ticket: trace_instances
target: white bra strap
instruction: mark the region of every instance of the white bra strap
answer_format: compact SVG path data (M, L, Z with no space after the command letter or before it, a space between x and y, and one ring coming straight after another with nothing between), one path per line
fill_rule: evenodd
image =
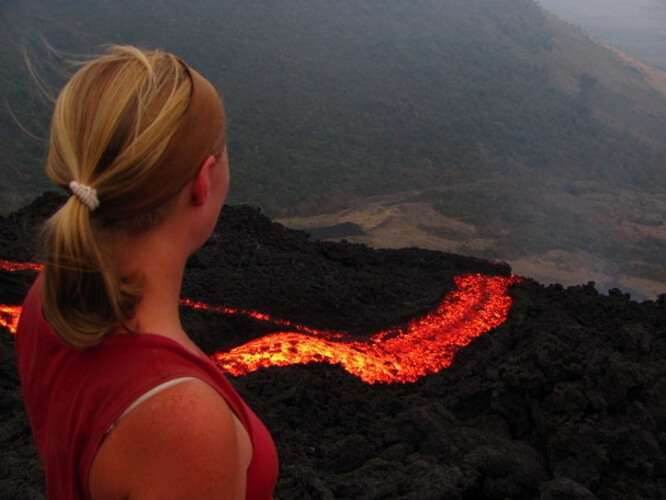
M109 433L117 423L131 411L144 401L156 394L179 383L190 380L198 380L194 377L182 377L173 379L167 381L152 388L141 395L125 409L122 413L109 427L106 431L105 435Z

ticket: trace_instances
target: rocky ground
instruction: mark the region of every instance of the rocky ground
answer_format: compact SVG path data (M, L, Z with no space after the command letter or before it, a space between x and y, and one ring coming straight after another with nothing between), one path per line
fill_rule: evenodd
M335 365L315 364L266 369L231 380L265 422L275 438L280 456L280 474L276 498L663 498L666 494L666 296L639 303L617 289L603 296L590 284L565 288L556 285L547 287L527 278L510 289L514 303L507 321L460 351L451 367L409 384L367 384ZM343 330L355 339L428 313L453 287L453 275L472 272L507 275L510 271L506 265L439 252L415 249L375 250L357 244L312 242L305 233L285 229L249 207L225 207L215 236L189 261L183 296L213 304L260 311L312 327ZM43 476L20 399L11 334L0 333L0 498L43 498ZM241 315L226 315L183 308L185 323L197 342L209 353L244 343L279 328ZM62 201L57 195L45 195L29 206L0 220L0 260L29 261L34 258L33 238L39 222ZM0 304L18 304L34 274L0 272Z

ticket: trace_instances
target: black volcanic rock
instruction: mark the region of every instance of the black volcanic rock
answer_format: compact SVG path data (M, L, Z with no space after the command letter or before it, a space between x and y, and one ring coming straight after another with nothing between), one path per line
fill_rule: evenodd
M511 288L514 303L508 321L460 351L451 367L411 384L366 384L336 366L317 364L266 369L230 379L272 431L279 450L281 468L277 498L634 498L666 497L666 397L666 298L638 303L617 289L601 296L591 283L566 289L526 279ZM417 249L375 250L356 244L311 242L305 233L286 229L250 207L225 207L214 237L189 261L182 295L211 304L260 311L307 326L346 331L355 339L429 312L453 286L452 276L463 273L510 274L509 266L466 257ZM0 425L0 498L37 498L43 495L43 477L21 403L10 334L0 332ZM238 345L278 328L240 315L226 315L183 308L184 324L207 353ZM34 254L33 239L41 220L63 200L58 195L46 195L20 211L0 220L0 260L30 260ZM34 274L0 272L0 304L18 304Z

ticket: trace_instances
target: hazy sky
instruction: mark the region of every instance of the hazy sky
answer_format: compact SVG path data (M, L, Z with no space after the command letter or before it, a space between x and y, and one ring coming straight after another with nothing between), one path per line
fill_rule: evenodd
M590 33L648 62L666 68L666 0L537 0L543 7L563 19L584 29Z

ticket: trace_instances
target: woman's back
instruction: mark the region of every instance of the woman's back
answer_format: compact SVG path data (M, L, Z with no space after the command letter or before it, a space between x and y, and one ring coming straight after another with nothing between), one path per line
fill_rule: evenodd
M224 478L223 470L233 469L236 465L224 462L225 456L218 451L230 448L228 439L237 435L234 414L247 432L251 445L243 450L250 456L240 457L239 464L247 462L248 498L269 498L277 476L277 455L267 430L210 360L194 354L167 338L152 334L110 336L94 349L85 350L71 349L55 337L39 313L39 279L25 300L26 313L22 318L16 338L18 364L26 406L47 473L49 498L87 498L89 490L95 499L109 496L93 494L104 490L129 488L130 472L140 473L139 478L148 482L142 488L170 488L170 498L177 498L172 481L179 487L188 487L186 498L191 498L195 491L188 486L190 481L199 486L211 485L198 476L215 470L215 478ZM154 453L150 460L135 452L129 453L133 460L143 460L160 471L161 479L157 479L138 464L119 459L120 452L112 449L125 439L127 443L120 445L140 449L145 454ZM149 399L119 419L129 406L148 390L165 382L177 380L181 382ZM187 473L191 481L182 479L182 473ZM169 464L178 470L167 470Z
M223 105L212 85L180 59L159 51L146 52L127 46L110 48L105 54L83 66L63 89L55 105L46 171L54 182L71 192L70 198L46 224L43 236L44 270L26 299L15 342L26 408L45 467L50 498L168 497L173 498L270 498L277 476L277 458L269 433L211 362L190 339L180 323L179 296L186 259L210 237L228 190L229 177Z

